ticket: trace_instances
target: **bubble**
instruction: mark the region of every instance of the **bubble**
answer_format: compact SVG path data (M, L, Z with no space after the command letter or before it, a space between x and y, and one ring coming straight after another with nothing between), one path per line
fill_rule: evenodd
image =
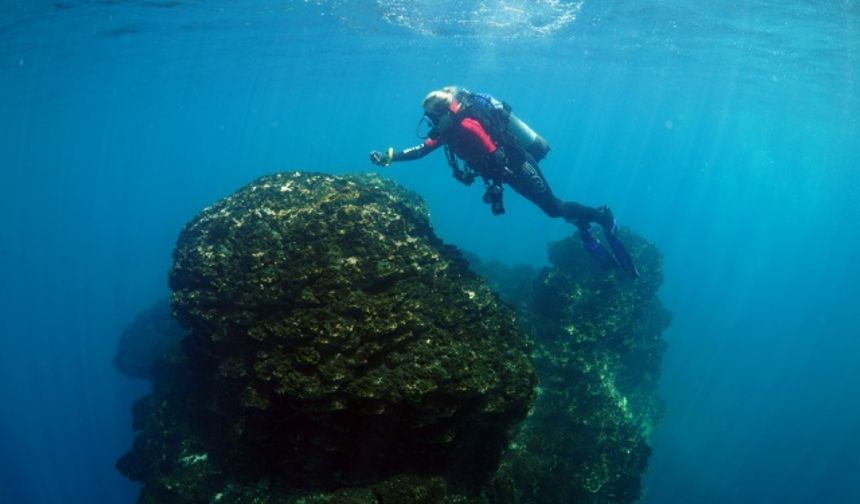
M458 9L451 9L450 4L415 0L376 0L383 18L390 23L427 36L432 36L441 34L460 37L491 36L508 38L544 36L551 36L574 22L583 5L583 1L541 0L529 0L465 1L458 3Z

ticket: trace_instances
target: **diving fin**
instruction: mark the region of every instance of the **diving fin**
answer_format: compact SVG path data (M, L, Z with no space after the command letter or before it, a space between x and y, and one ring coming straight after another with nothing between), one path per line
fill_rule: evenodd
M604 236L615 258L619 267L632 278L638 278L640 274L626 248L615 233L617 226L614 225L609 229L604 228Z
M589 224L579 226L579 233L585 249L600 266L605 270L609 270L618 266L618 264L614 258L607 252L605 248L600 245L591 233Z

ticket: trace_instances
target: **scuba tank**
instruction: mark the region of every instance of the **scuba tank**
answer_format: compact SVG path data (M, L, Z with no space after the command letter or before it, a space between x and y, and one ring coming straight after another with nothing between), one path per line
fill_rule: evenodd
M550 150L550 148L546 141L524 122L512 113L509 114L506 131L517 139L518 143L530 154L538 161L542 160Z
M482 110L484 114L497 123L502 130L515 140L517 144L537 161L541 160L548 154L550 147L546 141L523 121L513 114L510 106L506 103L502 102L487 94L472 94L465 90L459 90L462 94L468 96L467 100L473 105Z

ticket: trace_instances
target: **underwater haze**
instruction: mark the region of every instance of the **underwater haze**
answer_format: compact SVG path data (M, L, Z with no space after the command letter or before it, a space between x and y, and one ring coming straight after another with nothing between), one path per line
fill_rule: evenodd
M441 153L382 169L369 164L368 151L417 145L415 129L426 92L453 83L503 99L553 146L541 166L556 195L590 205L610 204L618 221L654 243L664 256L663 304L673 313L659 391L668 408L651 441L653 451L644 484L643 503L860 503L860 50L860 2L855 0L575 1L551 0L367 1L4 0L0 6L0 219L0 503L134 502L139 488L114 470L115 461L132 445L131 404L148 386L118 373L111 365L120 332L139 312L167 296L167 273L178 230L200 210L263 174L296 169L344 174L376 170L419 193L427 201L435 230L445 241L484 257L510 264L545 265L547 244L574 231L508 190L505 215L495 218L481 201L482 187L458 185Z

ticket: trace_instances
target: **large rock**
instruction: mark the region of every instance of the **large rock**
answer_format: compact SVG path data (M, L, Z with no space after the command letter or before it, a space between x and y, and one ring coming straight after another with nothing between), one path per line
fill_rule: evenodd
M493 474L515 428L532 406L536 381L524 335L512 310L501 304L455 249L441 243L432 231L425 206L415 195L377 177L340 177L295 172L262 177L202 212L181 231L170 276L174 314L190 332L183 342L183 359L154 384L154 392L135 406L135 427L141 431L132 450L117 463L125 475L144 483L142 502L236 501L280 495L279 501L289 502L295 492L321 492L348 486L366 487L364 501L349 494L342 502L384 502L379 495L392 495L388 502L439 502L455 491L472 495Z
M163 300L140 313L122 332L113 362L114 366L121 372L130 377L148 380L152 380L159 371L178 351L180 340L185 336L185 331L172 316L168 300Z
M655 392L665 343L660 336L671 320L656 294L662 282L661 260L655 246L626 230L621 234L643 276L633 282L619 271L607 272L597 267L575 235L549 246L550 266L537 271L475 262L475 268L488 277L501 296L520 310L520 319L534 339L534 357L541 384L534 410L523 425L488 492L490 502L526 504L607 503L633 503L641 497L641 482L650 454L648 438L664 407Z

